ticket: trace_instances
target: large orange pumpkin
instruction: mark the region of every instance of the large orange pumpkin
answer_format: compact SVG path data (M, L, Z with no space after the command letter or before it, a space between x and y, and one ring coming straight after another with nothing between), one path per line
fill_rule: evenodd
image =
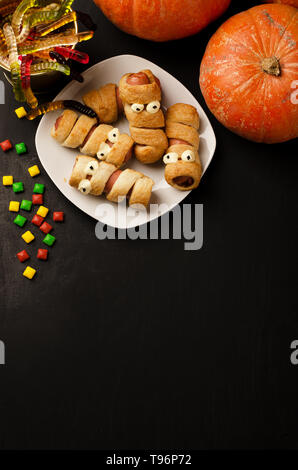
M298 0L265 0L266 3L272 3L287 4L295 7L298 8Z
M110 20L123 31L141 38L157 41L165 41L182 38L197 33L211 22L217 18L226 10L232 0L126 0L94 0L106 16Z
M232 17L222 25L210 40L201 64L200 79L200 84L203 95L210 110L225 127L246 138L258 142L273 143L286 141L298 137L298 90L294 91L298 84L298 9L285 5L270 4L272 5L260 5Z

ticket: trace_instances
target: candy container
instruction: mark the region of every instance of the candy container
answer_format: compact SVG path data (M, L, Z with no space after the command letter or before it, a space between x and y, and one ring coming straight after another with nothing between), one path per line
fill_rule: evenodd
M93 31L86 31L88 32L83 32L75 34L74 33L68 34L64 34L49 36L48 38L31 41L26 42L25 44L20 46L19 51L21 55L28 54L52 48L59 46L73 45L83 41L87 41L93 37L94 33Z
M65 58L57 52L53 51L52 50L49 54L50 58L54 60L56 60L57 63L67 67L67 62ZM81 74L77 71L70 68L70 77L75 80L76 80L81 83L85 80L84 79Z
M70 75L70 67L66 65L62 65L58 63L52 62L48 62L44 61L44 62L37 63L33 65L31 65L31 73L35 73L51 71L58 71L65 74L66 75Z
M89 55L83 52L77 50L73 50L69 48L65 47L55 47L54 51L57 52L64 57L64 58L73 60L83 64L88 64L89 62Z
M12 26L7 23L3 26L3 31L7 45L8 49L9 57L9 63L13 85L15 97L17 101L25 101L25 99L22 88L21 83L20 66L18 60L18 52L17 45L15 37Z
M38 101L34 94L33 93L31 87L31 65L33 60L33 56L32 55L28 55L26 56L22 56L21 59L21 72L22 88L23 88L27 103L28 103L30 107L34 109L38 106Z
M49 112L67 108L72 109L88 116L91 118L98 118L95 112L90 108L86 106L79 102L72 100L57 101L41 105L37 108L30 112L26 116L28 120L33 120L39 116L45 114Z

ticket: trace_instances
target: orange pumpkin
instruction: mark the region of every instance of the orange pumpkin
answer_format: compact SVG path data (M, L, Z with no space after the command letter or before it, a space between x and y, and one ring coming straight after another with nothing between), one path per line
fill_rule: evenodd
M298 137L298 9L285 5L270 4L272 5L260 5L232 17L221 26L209 42L201 64L200 77L200 84L203 95L208 106L211 111L221 123L232 131L248 139L259 142L273 143L286 141Z
M127 0L94 0L106 16L111 21L122 30L138 37L155 41L166 41L181 38L195 34L221 15L225 11L229 5L231 0Z
M295 7L298 8L298 0L265 0L266 3L272 3L287 4Z

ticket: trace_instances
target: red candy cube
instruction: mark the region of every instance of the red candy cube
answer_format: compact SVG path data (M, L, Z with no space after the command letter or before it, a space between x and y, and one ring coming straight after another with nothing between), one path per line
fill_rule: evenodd
M46 261L48 257L48 250L46 249L38 249L37 256L38 259Z
M11 149L12 147L12 145L9 139L6 140L0 143L0 145L3 151L5 152Z
M35 215L32 220L32 224L36 225L36 226L40 227L44 220L44 218L38 215Z
M40 226L40 230L46 234L47 234L54 228L51 225L46 222L45 222Z
M32 197L32 203L35 205L43 205L43 194L34 194Z
M28 260L30 257L26 251L27 250L22 250L24 251L19 252L17 255L18 258L21 263L22 263Z
M54 212L53 215L53 220L56 222L63 222L64 220L64 212Z

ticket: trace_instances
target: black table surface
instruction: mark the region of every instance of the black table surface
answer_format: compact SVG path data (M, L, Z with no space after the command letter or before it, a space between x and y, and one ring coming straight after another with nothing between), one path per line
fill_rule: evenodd
M198 85L199 66L208 40L225 19L243 9L250 7L253 1L233 2L226 14L198 35L181 41L161 44L148 42L125 34L113 26L91 2L76 0L76 7L91 14L98 27L95 38L80 47L91 54L91 64L118 54L135 54L153 61L180 80L194 95L206 111L216 133L217 147L213 160L198 190L192 192L184 202L204 205L204 245L200 251L184 251L184 240L98 240L95 235L95 222L66 199L43 170L38 180L46 185L45 205L66 214L65 223L54 228L58 243L50 250L50 260L42 265L33 259L31 264L40 268L33 283L22 277L23 267L14 255L24 247L8 207L9 200L13 199L11 189L1 187L1 292L0 337L6 348L6 366L0 366L0 449L165 449L298 448L297 396L298 370L290 361L290 343L298 338L297 301L297 178L298 174L297 141L268 146L247 141L233 134L218 123L206 107ZM5 82L6 104L1 106L0 141L9 138L15 143L25 141L30 153L20 157L13 151L1 155L1 175L11 174L26 184L25 198L31 198L32 182L26 168L39 163L35 147L35 133L38 122L19 121L13 113L16 106L10 86ZM33 256L40 244L40 240L27 248ZM54 98L56 91L52 90L43 100Z

